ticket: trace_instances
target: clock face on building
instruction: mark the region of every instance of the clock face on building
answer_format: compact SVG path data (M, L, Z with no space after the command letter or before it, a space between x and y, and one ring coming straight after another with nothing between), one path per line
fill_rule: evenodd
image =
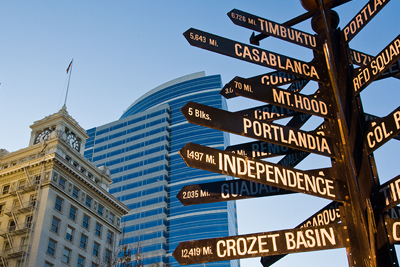
M39 133L36 137L36 140L35 138L34 144L36 144L40 142L48 139L50 135L50 133L53 131L50 129L45 129Z
M71 132L67 134L67 141L69 145L73 148L78 151L80 150L80 143L78 139L74 133Z

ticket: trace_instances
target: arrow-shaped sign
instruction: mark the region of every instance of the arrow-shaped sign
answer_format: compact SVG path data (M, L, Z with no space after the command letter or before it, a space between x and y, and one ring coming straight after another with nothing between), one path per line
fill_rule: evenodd
M353 63L353 64L357 64L359 66L364 66L366 65L374 59L374 57L365 53L356 50L350 49L351 56ZM400 79L400 60L397 60L394 64L389 67L387 71L383 72L377 79L378 80L390 77L394 77L395 78Z
M372 18L391 0L381 0L383 1L370 0L357 14L343 29L344 37L346 42L347 42L351 41L360 30L364 27L365 27L368 22L372 20Z
M360 93L364 89L372 82L376 80L383 73L398 60L400 59L400 35L399 35L387 46L372 60L364 67L359 68L354 70L353 79L353 87L356 94Z
M263 84L250 81L240 77L236 77L227 85L232 88L235 94L249 98L279 106L300 112L323 117L328 118L333 118L331 105L324 100L315 96L309 96L277 88L266 88Z
M247 258L282 254L321 250L339 248L348 246L346 225L342 224L328 224L330 225L296 229L290 229L277 231L225 237L183 242L179 244L172 254L179 264L183 265L201 263Z
M295 193L295 192L263 184L240 179L225 181L191 185L185 185L177 195L177 197L184 206L198 204L210 203L249 198L271 196Z
M331 139L327 137L289 127L267 122L261 122L257 120L237 115L233 113L223 110L192 102L188 102L181 110L188 122L207 127L248 137L292 148L325 156L334 157L334 152Z
M322 49L317 46L317 36L280 24L260 17L235 9L234 9L228 13L229 18L231 19L234 24L268 35L290 42L295 44L315 50Z
M265 158L274 157L282 155L286 155L301 152L296 149L291 149L287 147L261 141L256 141L234 145L229 146L225 148L225 151L231 152L239 155L252 157L253 158ZM315 129L315 131L323 131L324 127L324 122L320 126Z
M192 143L188 143L179 151L180 155L188 166L221 174L235 177L276 187L283 189L312 195L341 202L345 201L346 187L342 181L327 177L322 177L316 174L317 170L310 171L308 172L271 163L264 161L242 156Z
M236 115L251 117L259 120L268 121L272 121L285 118L290 117L301 114L300 112L294 111L290 109L273 105L267 104L269 105L258 106L260 107L251 108L234 112Z
M375 150L394 137L400 134L400 106L387 116L382 118L376 122L374 126L370 127L367 131L365 141L367 149L367 153L370 154Z
M390 180L383 184L381 186L379 190L382 202L384 207L383 210L387 210L399 204L400 204L400 175L399 175Z
M276 72L269 73L249 78L248 80L264 84L266 87L270 88L275 87L286 84L291 83L291 85L285 90L295 92L299 92L308 84L309 80L302 78L296 77L287 73L281 72L276 71ZM232 88L228 85L229 83L224 86L220 92L221 95L228 99L232 98L237 97ZM287 76L293 76L291 77L285 77Z
M319 226L337 223L341 221L340 217L339 206L340 204L337 202L331 202L323 208L298 225L295 229L299 228L315 226ZM264 267L270 266L274 263L287 255L288 254L282 254L284 255L279 255L263 257L261 258L261 262Z
M376 125L377 121L378 121L382 118L371 114L365 113L364 114L365 120L367 121L371 121L371 126L374 127L372 126ZM394 135L393 139L400 140L400 134L395 136Z
M315 81L327 83L327 76L323 73L321 65L317 68L314 64L305 62L282 55L266 50L262 49L215 35L206 32L191 28L183 34L191 45L228 56L259 65L278 70Z

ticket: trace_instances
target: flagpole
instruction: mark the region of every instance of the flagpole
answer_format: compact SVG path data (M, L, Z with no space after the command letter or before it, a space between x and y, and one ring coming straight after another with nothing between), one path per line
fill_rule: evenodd
M67 74L69 71L69 75L67 87L65 99L64 103L64 107L66 107L66 104L68 93L70 81L72 70L73 59L72 59L67 69Z

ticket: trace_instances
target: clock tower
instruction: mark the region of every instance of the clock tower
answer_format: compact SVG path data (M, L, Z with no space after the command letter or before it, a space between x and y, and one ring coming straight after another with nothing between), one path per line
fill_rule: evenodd
M32 130L29 145L30 146L37 144L37 143L48 144L58 141L62 142L70 148L82 154L85 146L86 140L88 137L85 130L81 127L79 125L68 113L65 106L64 106L56 113L48 116L41 120L35 121L33 125L29 126Z

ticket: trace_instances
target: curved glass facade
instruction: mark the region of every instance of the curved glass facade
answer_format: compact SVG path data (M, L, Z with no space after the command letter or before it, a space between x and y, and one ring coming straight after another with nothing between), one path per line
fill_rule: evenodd
M188 167L177 152L187 143L191 142L222 149L229 143L228 135L222 132L188 123L180 111L182 106L191 101L226 110L226 103L219 93L221 89L221 79L219 75L206 76L201 72L179 78L153 89L134 102L117 121L87 131L89 136L84 155L98 166L105 165L111 170L113 181L110 192L133 210L123 220L126 243L139 243L145 259L144 264L163 263L172 266L180 266L171 255L179 242L232 235L237 235L236 207L234 202L225 202L185 206L175 197L184 185L226 180L230 177ZM220 266L233 267L238 265L238 261L207 263L207 266ZM202 263L197 265L203 267Z

